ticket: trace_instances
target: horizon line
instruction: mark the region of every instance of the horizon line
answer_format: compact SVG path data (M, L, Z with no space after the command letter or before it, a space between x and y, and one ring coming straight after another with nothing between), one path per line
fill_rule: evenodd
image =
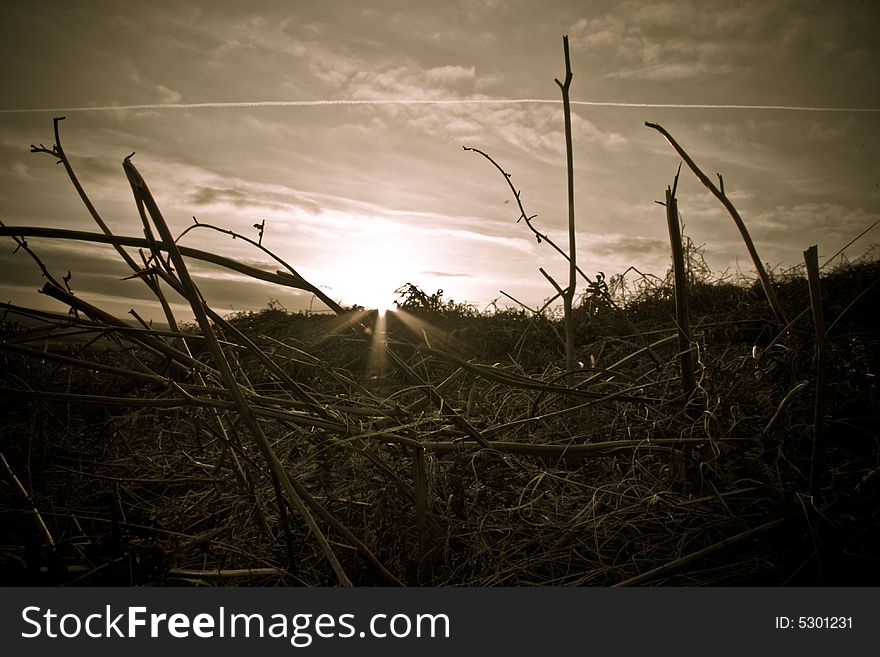
M285 107L355 106L408 105L531 104L562 104L562 99L517 98L503 99L348 99L292 100L213 102L183 103L155 103L124 105L106 105L41 108L12 108L0 109L0 114L52 113L67 112L117 112L147 110L229 109ZM569 104L579 106L670 109L768 110L773 111L879 113L880 108L868 107L845 107L750 104L703 104L631 102L572 100Z

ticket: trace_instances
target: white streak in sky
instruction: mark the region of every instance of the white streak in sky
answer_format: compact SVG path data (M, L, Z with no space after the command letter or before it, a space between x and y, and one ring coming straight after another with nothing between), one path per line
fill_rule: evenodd
M149 110L230 109L265 108L303 108L321 106L338 106L427 105L460 105L561 104L562 100L520 98L516 99L356 99L230 102L174 103L90 106L55 108L0 109L0 114L58 113L75 112L107 112ZM630 108L759 110L812 112L833 112L878 113L880 108L770 105L720 104L642 103L633 103L602 101L571 101L571 105L582 106Z

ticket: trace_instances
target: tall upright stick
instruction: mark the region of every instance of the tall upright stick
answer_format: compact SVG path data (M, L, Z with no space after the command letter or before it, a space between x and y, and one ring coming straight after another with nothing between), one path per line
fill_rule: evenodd
M577 267L576 262L576 244L574 198L574 177L571 120L569 90L573 76L570 63L568 36L564 35L563 40L566 74L564 82L554 79L562 92L564 115L564 124L567 158L569 233L569 283L562 296L563 300L565 320L566 360L566 366L569 371L576 369L577 361L575 356L574 339L573 301L575 296Z
M693 356L690 339L690 325L687 280L676 196L675 195L680 171L680 167L673 186L666 189L666 211L673 261L676 315L678 333L682 386L685 399L689 400L696 387Z
M826 375L825 332L820 283L817 246L813 245L803 253L807 272L810 299L814 323L816 342L816 384L812 451L809 486L810 495L818 494L821 462L825 399Z

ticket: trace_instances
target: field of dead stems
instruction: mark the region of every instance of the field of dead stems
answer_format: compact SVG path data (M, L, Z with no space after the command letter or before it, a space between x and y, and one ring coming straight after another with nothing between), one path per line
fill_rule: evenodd
M280 259L281 271L263 271L213 254L178 246L145 180L129 157L123 161L141 224L141 238L113 235L82 188L60 144L57 119L54 147L33 147L62 163L101 233L0 225L0 234L42 269L43 293L61 302L57 314L3 303L0 357L1 577L3 584L126 585L355 585L518 586L877 584L880 579L880 331L877 324L880 264L872 258L819 271L814 248L805 251L805 270L778 275L762 271L759 284L712 281L678 234L674 186L666 193L675 267L668 278L590 280L576 302L569 284L564 318L536 308L482 313L406 284L394 313L342 308ZM79 296L44 266L29 237L106 243L150 290L168 322L165 328L122 320ZM332 315L289 314L276 307L224 318L204 302L188 267L196 259L268 282L310 291L334 311ZM180 322L170 300L186 300L196 323ZM722 187L714 191L735 216ZM272 258L260 240L249 242Z
M663 284L631 300L625 308L640 332L632 335L611 307L584 302L577 310L580 369L566 377L560 321L519 311L479 314L453 305L425 310L407 296L396 313L348 311L335 316L292 315L273 308L212 323L219 351L213 353L197 325L169 331L135 328L81 309L78 317L6 308L0 352L4 404L2 576L5 583L99 585L333 585L343 581L357 585L876 584L878 580L880 486L878 392L877 262L840 266L822 278L827 339L821 443L814 453L816 388L815 337L809 314L780 331L760 290L726 284L702 284L693 312L697 388L688 401L681 393L673 302ZM777 285L779 299L793 318L811 305L806 279L791 275ZM219 352L238 387L238 402L215 360ZM265 445L242 416L250 413Z

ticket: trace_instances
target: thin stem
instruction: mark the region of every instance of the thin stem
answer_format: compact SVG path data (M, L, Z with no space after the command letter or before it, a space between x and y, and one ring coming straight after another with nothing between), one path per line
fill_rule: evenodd
M574 370L577 366L577 360L575 356L573 302L576 290L576 240L574 194L574 175L570 99L570 87L573 76L570 61L568 35L563 40L566 75L564 81L555 80L562 93L563 102L567 173L568 201L569 263L569 284L562 296L563 300L565 317L566 355L567 370Z

